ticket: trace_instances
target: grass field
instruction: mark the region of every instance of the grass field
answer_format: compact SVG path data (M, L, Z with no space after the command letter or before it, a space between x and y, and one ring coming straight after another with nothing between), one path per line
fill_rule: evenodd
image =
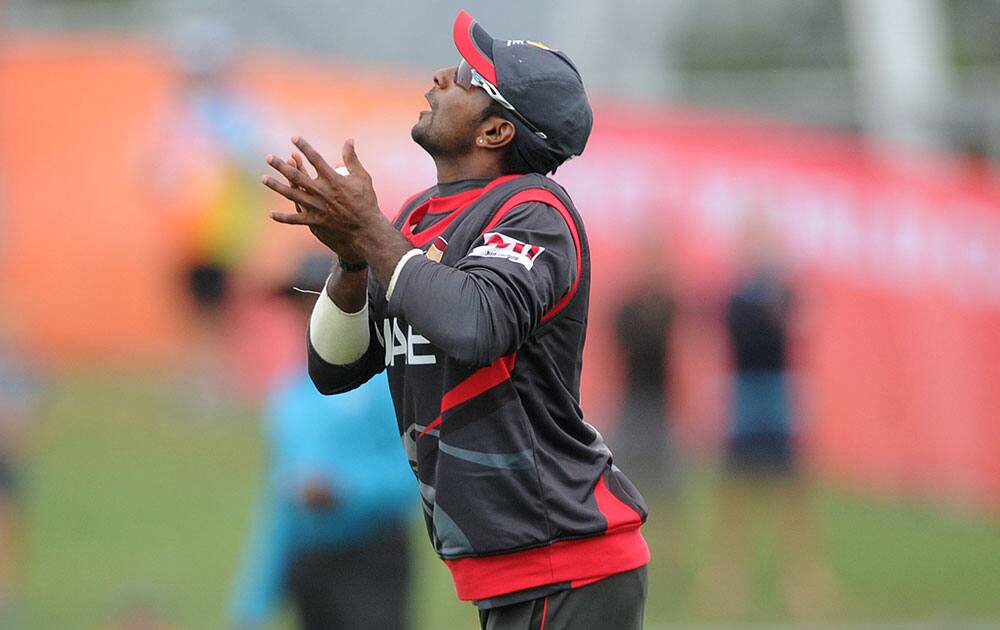
M222 611L243 538L260 465L257 419L251 412L229 409L221 420L209 424L192 422L182 395L152 377L106 375L98 377L65 376L54 383L44 417L39 420L25 477L23 537L26 627L47 630L104 627L131 598L149 598L165 609L174 627L195 629L224 627ZM1000 526L983 518L959 517L925 507L884 503L828 488L819 488L815 501L841 597L833 623L919 620L942 625L969 620L1000 620ZM709 475L692 475L684 493L683 509L670 508L676 519L658 518L669 506L656 505L646 530L653 552L647 620L650 627L698 624L701 620L691 603L693 586L705 556L708 507L713 486ZM416 555L415 630L447 630L479 627L473 607L456 601L448 575L432 554L421 526L413 527ZM785 622L788 618L774 582L778 567L769 551L774 541L764 537L755 571L761 582L741 623Z

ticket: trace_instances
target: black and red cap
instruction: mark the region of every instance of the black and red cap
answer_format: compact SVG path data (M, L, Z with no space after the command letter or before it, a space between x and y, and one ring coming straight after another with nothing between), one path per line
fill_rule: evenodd
M538 42L524 39L506 40L494 39L466 11L460 11L453 25L453 39L462 58L484 78L495 86L500 93L518 112L545 134L544 139L529 131L522 122L512 117L511 121L518 129L514 144L527 163L541 173L551 172L569 158L580 155L585 147L593 125L593 116L579 72L566 54Z

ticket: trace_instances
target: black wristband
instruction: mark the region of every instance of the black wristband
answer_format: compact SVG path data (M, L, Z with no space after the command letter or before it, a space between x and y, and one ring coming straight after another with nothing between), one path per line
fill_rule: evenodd
M343 259L339 259L338 262L339 267L344 271L349 272L359 272L368 268L368 263L364 261L360 262L350 262Z

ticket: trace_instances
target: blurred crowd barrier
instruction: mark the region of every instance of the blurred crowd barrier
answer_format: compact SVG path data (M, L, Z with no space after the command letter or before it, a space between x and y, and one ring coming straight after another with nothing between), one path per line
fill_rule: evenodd
M738 272L737 245L748 219L763 216L778 235L795 289L802 333L794 348L803 441L812 466L836 481L862 487L946 498L994 509L1000 505L1000 363L1000 186L947 156L907 156L873 151L856 138L765 121L631 105L595 98L596 126L585 156L564 166L554 177L569 189L586 221L594 261L591 318L584 372L584 408L597 425L614 423L623 395L614 323L618 307L648 262L651 241L662 246L675 303L672 314L671 424L678 443L697 448L718 442L729 402L724 304ZM0 43L0 212L0 297L37 354L63 366L116 363L170 366L194 339L177 284L172 224L155 191L163 166L157 124L179 88L179 72L165 52L134 40L13 38ZM357 66L348 67L260 53L239 59L240 88L257 100L270 122L262 144L286 156L290 134L301 134L333 158L345 137L356 137L359 156L373 175L383 209L389 216L414 191L434 183L432 164L408 136L431 80ZM264 387L289 343L301 343L301 330L252 308L233 327L235 357L251 374L244 387ZM264 223L239 268L241 284L269 288L312 245L307 232ZM280 206L272 195L259 212ZM191 165L206 157L191 151Z

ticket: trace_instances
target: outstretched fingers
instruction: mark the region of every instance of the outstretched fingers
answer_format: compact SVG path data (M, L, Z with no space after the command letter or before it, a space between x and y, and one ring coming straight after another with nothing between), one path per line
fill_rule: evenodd
M297 204L302 206L304 210L308 208L322 209L325 205L322 198L312 193L297 186L293 187L282 183L273 177L267 176L263 176L261 181L266 186L284 197Z
M342 153L343 162L350 173L362 173L367 176L368 174L357 155L355 147L355 143L353 139L349 138L345 142L343 146Z
M309 176L303 165L303 159L300 153L296 151L291 157L286 160L286 163L295 168L307 176ZM304 212L303 208L300 204L296 203L295 206L297 212Z
M339 177L320 154L304 139L299 136L292 137L292 143L297 147L316 170L319 176L329 180L336 181L331 178Z
M268 155L266 159L268 164L286 178L287 181L294 186L315 193L316 185L312 179L304 170L297 167L297 165L281 159L273 155Z
M270 213L270 217L275 221L280 223L294 225L314 225L315 221L311 215L304 213L283 213L275 211Z
M304 158L302 154L298 151L293 151L290 160L289 158L289 163L296 167L299 171L306 175L311 177L305 167L304 162Z

